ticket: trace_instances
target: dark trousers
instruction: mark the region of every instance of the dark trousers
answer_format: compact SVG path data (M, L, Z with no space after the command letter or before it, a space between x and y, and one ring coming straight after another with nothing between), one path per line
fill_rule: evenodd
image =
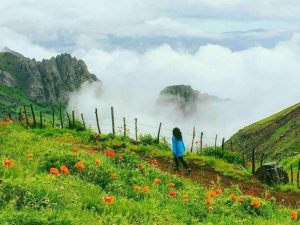
M183 156L179 157L175 157L174 155L175 166L176 170L179 170L179 160L185 168L186 169L188 169L188 166L186 162L184 161Z

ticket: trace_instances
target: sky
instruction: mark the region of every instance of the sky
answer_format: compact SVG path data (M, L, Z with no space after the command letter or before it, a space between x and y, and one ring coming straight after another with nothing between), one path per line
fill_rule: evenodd
M90 71L96 74L102 82L103 86L83 87L80 91L72 94L69 107L83 112L82 103L87 113L97 105L108 110L113 103L122 116L143 118L146 124L157 124L159 120L166 121L166 129L177 124L189 131L194 124L198 130L207 130L208 136L213 137L215 133L228 137L244 126L300 101L300 89L298 84L300 80L300 13L300 0L263 0L254 2L253 0L220 0L216 1L206 0L125 0L121 1L111 0L63 0L42 1L32 0L0 0L0 49L7 47L29 57L39 60L67 52L85 61ZM169 119L172 112L168 111L161 117L157 117L155 110L155 101L160 91L165 87L174 84L183 84L190 85L196 90L223 98L229 98L233 101L227 105L213 106L203 109L197 118Z

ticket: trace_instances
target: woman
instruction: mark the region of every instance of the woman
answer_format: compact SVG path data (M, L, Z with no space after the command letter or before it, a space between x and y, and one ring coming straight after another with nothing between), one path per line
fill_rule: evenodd
M191 170L186 163L183 158L185 150L185 146L183 141L182 139L182 135L180 129L176 127L176 128L173 129L172 146L173 153L175 164L175 168L177 172L179 169L179 161L180 161L187 171L188 174L189 172L190 174Z

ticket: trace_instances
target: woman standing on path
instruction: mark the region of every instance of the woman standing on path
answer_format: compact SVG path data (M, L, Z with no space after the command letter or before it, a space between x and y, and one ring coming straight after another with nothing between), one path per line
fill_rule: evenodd
M175 170L178 171L179 171L179 160L185 168L188 174L192 171L191 170L186 163L183 158L185 150L185 146L183 141L181 132L179 128L175 127L173 130L172 144L172 148L175 164Z

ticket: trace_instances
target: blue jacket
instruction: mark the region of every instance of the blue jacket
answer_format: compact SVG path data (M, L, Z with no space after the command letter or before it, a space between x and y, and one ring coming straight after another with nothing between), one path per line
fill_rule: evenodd
M172 140L172 147L173 155L176 157L180 157L184 155L185 150L185 146L183 140L177 140L173 135Z

